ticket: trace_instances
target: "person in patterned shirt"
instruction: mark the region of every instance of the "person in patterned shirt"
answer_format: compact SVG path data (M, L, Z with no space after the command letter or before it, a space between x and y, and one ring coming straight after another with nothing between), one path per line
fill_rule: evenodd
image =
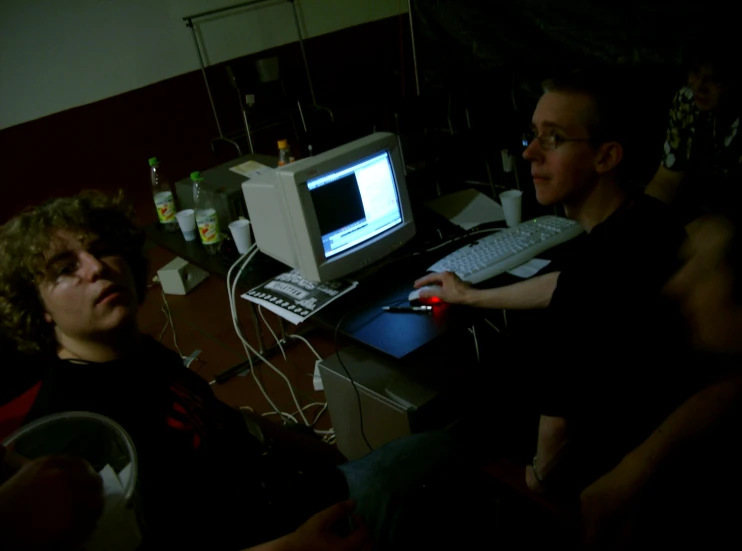
M687 223L705 214L719 212L721 206L736 201L742 189L739 184L742 174L742 136L738 136L742 103L738 100L742 78L737 68L738 48L712 39L700 41L694 50L687 83L675 96L669 114L669 121L661 164L645 192L674 207L683 221Z

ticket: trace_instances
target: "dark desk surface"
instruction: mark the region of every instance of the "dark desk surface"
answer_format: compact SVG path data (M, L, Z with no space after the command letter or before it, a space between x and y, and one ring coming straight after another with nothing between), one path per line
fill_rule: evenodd
M437 305L431 314L391 313L382 311L381 306L406 304L415 279L425 274L425 269L437 259L450 251L444 247L430 255L399 260L379 269L372 275L359 278L360 283L354 290L328 305L310 319L333 332L338 322L342 322L339 332L343 335L396 358L402 358L448 333L469 327L485 315L486 311L453 305ZM151 240L190 262L224 279L230 266L218 255L208 255L199 242L186 242L180 233L163 232L156 223L146 228L146 234ZM243 290L249 289L280 273L287 271L289 267L258 252L249 271L244 272L239 283ZM492 280L487 286L502 285L520 280L506 274Z

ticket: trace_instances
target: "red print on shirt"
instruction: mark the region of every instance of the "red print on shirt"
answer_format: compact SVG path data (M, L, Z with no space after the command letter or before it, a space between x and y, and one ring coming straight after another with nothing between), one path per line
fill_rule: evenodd
M175 383L169 388L175 396L171 409L166 418L167 425L191 437L191 443L194 449L199 449L204 437L206 412L203 399L199 395L192 392L182 385Z

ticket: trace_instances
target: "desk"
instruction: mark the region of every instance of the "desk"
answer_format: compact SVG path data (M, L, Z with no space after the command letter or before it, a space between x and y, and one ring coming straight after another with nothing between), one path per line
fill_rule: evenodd
M415 280L423 275L432 263L466 242L462 241L428 254L394 261L387 259L386 264L352 276L360 282L357 288L327 306L312 317L312 321L333 331L341 321L340 334L394 358L401 359L441 338L446 334L463 330L481 320L487 312L467 307L441 305L431 314L405 314L382 312L381 306L405 303ZM218 255L209 256L199 242L186 242L180 233L163 233L156 224L146 228L146 235L155 242L179 256L215 275L225 278L229 267ZM258 252L250 270L244 272L239 283L243 292L291 268ZM244 177L229 171L229 168L252 158L264 164L274 164L275 158L257 155L248 155L204 172L205 177L215 186L235 187L245 181ZM506 273L488 282L487 286L504 285L520 280ZM422 248L420 241L417 238L395 253L397 257ZM540 256L550 258L565 246L560 247ZM423 222L424 216L415 216L420 227L432 222Z
M445 334L471 326L485 315L483 311L464 307L443 305L436 308L432 314L396 314L381 311L382 306L405 302L415 279L425 273L425 269L431 262L429 257L420 257L413 260L401 260L381 268L371 275L361 278L357 288L330 304L309 319L333 332L338 322L342 321L340 331L342 335L395 358L402 358L434 341ZM221 278L225 278L229 267L219 255L209 255L198 241L186 242L180 233L162 231L157 223L145 228L146 235L154 242L190 262ZM254 258L251 269L244 271L238 284L243 292L291 268L259 252Z

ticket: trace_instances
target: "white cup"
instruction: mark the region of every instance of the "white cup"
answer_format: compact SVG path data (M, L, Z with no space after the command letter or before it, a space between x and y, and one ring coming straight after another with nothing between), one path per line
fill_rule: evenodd
M195 213L194 209L186 209L176 213L176 218L186 241L194 241L197 237Z
M252 245L252 241L250 233L250 221L245 219L239 219L229 224L229 228L235 242L237 249L240 254L246 254Z
M507 149L501 149L501 157L503 169L504 172L509 173L513 171L513 158Z
M522 191L516 190L509 190L499 194L499 196L504 213L507 226L510 227L517 225L521 222L521 203Z

